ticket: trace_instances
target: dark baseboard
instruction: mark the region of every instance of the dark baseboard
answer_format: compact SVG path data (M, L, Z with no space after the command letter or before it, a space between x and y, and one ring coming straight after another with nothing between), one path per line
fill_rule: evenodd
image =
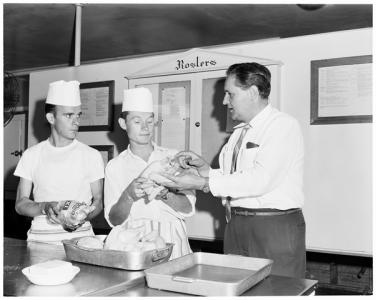
M357 292L350 291L342 289L334 288L330 288L320 287L320 284L316 290L315 295L321 295L319 296L330 295L364 295L364 294Z
M355 265L359 266L372 267L373 265L373 258L371 257L367 257L351 255L339 254L324 253L320 252L307 251L306 258L307 256L307 261L317 261L329 263L333 263L334 262L338 264Z

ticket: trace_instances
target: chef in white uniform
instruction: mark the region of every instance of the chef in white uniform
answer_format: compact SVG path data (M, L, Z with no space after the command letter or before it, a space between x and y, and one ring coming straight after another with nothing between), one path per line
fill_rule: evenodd
M170 259L176 258L192 252L189 245L185 222L185 218L194 214L196 200L194 191L185 191L178 193L165 189L150 202L147 193L143 188L148 180L140 176L143 170L153 162L174 156L179 151L158 146L152 141L155 123L154 119L152 94L146 87L125 90L122 111L119 121L120 127L127 132L129 140L129 147L108 163L105 170L104 204L105 217L111 227L127 222L137 225L144 224L147 230L158 230L165 242L174 243L173 251Z
M99 151L84 144L76 139L79 127L81 114L81 101L78 81L65 81L61 80L50 83L45 106L46 118L50 125L51 131L49 138L27 149L22 156L13 175L20 177L15 206L16 211L21 215L33 217L31 227L27 235L28 241L36 241L63 245L60 240L95 235L89 221L100 213L103 207L103 185L104 169L103 160ZM70 228L71 232L65 230L57 216L61 208L57 203L68 200L72 200L89 205L95 208L86 218L84 223L74 228Z

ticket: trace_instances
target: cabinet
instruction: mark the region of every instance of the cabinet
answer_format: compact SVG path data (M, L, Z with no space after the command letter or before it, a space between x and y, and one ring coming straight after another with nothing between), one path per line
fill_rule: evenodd
M338 294L372 294L373 289L372 258L368 257L346 256L321 253L307 252L307 274L306 278L318 280L318 288L317 293L321 295Z

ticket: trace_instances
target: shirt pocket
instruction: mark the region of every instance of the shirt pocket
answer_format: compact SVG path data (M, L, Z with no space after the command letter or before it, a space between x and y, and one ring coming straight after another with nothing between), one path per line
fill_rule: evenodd
M243 171L251 169L253 167L255 159L259 150L259 147L254 147L256 148L242 149L240 150L239 159L238 164L239 162L238 169L239 171Z

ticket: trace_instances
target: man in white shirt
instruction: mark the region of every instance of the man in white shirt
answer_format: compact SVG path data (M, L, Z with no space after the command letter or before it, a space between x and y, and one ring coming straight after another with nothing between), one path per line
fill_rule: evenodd
M290 116L275 109L268 103L271 75L267 68L256 63L243 63L230 66L227 72L223 104L228 106L233 120L242 122L235 129L228 142L222 149L219 158L220 169L212 169L204 159L192 152L180 152L182 167L195 167L201 176L186 174L179 177L162 174L175 183L159 182L163 185L174 188L210 190L214 196L221 197L226 209L227 222L224 239L224 252L228 253L273 259L272 274L304 278L306 261L305 254L305 221L301 210L304 201L303 190L303 168L304 148L302 134L298 122ZM187 164L187 156L191 159Z
M191 253L186 230L185 217L191 216L195 210L195 195L193 191L185 191L181 193L175 193L166 189L151 201L142 185L150 183L148 179L142 176L143 171L151 164L162 160L168 157L173 157L179 151L160 147L152 142L155 123L154 119L152 94L146 87L125 90L122 111L119 121L120 127L128 133L129 147L108 163L105 170L104 205L105 218L111 227L128 222L145 225L149 229L157 230L166 242L174 244L171 258L175 258L186 254Z
M81 114L81 106L79 86L79 81L60 81L50 83L45 106L46 118L50 125L51 131L49 138L27 149L22 156L13 175L20 177L15 206L17 213L34 218L27 236L28 241L34 241L61 244L61 240L84 236L95 235L89 221L100 213L103 207L102 201L104 169L103 160L98 151L76 140L76 136L78 132ZM82 223L71 227L62 226L62 221L58 217L59 212L65 207L60 204L67 199L91 206L91 211ZM32 192L34 200L30 199Z

